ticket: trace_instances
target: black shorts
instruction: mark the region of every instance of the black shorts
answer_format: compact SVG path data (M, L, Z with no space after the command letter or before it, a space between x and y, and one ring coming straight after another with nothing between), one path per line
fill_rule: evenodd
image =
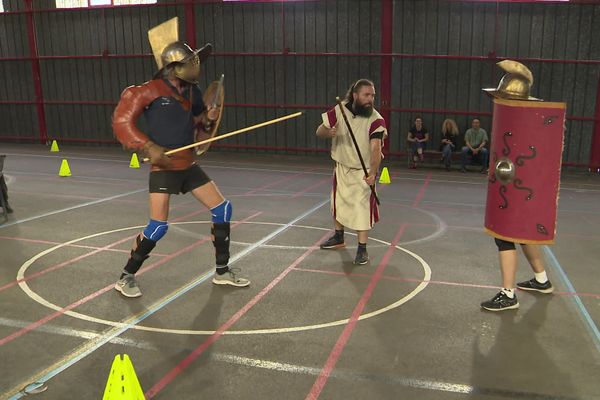
M151 171L149 178L149 193L155 193L184 194L212 181L208 176L198 165L194 164L189 168L185 170L171 171Z

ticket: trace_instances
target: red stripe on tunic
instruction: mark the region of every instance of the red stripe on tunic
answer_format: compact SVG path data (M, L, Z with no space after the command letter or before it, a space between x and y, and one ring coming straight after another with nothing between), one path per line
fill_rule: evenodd
M337 117L336 113L335 108L333 108L327 112L327 114L329 122L330 127L334 127L337 123Z
M376 224L379 220L379 215L378 208L375 197L373 193L371 193L370 200L370 225L372 228L375 222Z
M333 181L333 215L335 219L336 217L336 197L337 185L337 181L335 169L334 168Z
M369 129L369 135L373 133L379 128L381 127L386 128L386 125L384 119L381 118L374 121L372 123Z

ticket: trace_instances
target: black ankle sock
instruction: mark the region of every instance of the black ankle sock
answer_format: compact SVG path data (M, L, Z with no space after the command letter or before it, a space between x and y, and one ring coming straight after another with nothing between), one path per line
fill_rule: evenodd
M361 251L366 251L366 248L367 244L365 243L360 243L359 241L358 246L358 250Z
M123 277L125 277L127 275L135 275L133 274L132 274L124 270L121 275L119 279L123 279Z
M338 238L343 238L344 236L344 232L343 228L342 230L337 230L336 228L335 232L335 236Z
M216 272L218 275L222 275L228 272L229 271L229 267L227 266L218 266L218 264L216 268Z

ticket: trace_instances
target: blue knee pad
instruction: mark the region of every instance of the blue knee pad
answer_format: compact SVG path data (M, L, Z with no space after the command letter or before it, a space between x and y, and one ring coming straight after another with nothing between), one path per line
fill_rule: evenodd
M143 233L145 237L156 242L162 238L167 232L168 228L168 223L165 221L161 221L150 219L150 220L147 226L144 230Z
M232 205L228 200L224 200L222 203L215 207L210 210L212 215L212 222L217 224L226 223L230 222L232 214Z

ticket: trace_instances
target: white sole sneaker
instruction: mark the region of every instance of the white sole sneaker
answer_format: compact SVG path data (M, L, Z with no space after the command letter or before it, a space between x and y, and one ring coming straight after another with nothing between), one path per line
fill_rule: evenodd
M231 274L227 273L223 275L215 275L212 280L213 284L220 285L228 285L236 287L245 287L250 285L250 281L244 278L235 277L235 276L231 277Z
M115 284L114 288L124 296L128 298L135 298L143 296L141 292L138 287L138 289L136 292L132 293L128 292L122 288L125 286L120 283L122 281L119 281Z

